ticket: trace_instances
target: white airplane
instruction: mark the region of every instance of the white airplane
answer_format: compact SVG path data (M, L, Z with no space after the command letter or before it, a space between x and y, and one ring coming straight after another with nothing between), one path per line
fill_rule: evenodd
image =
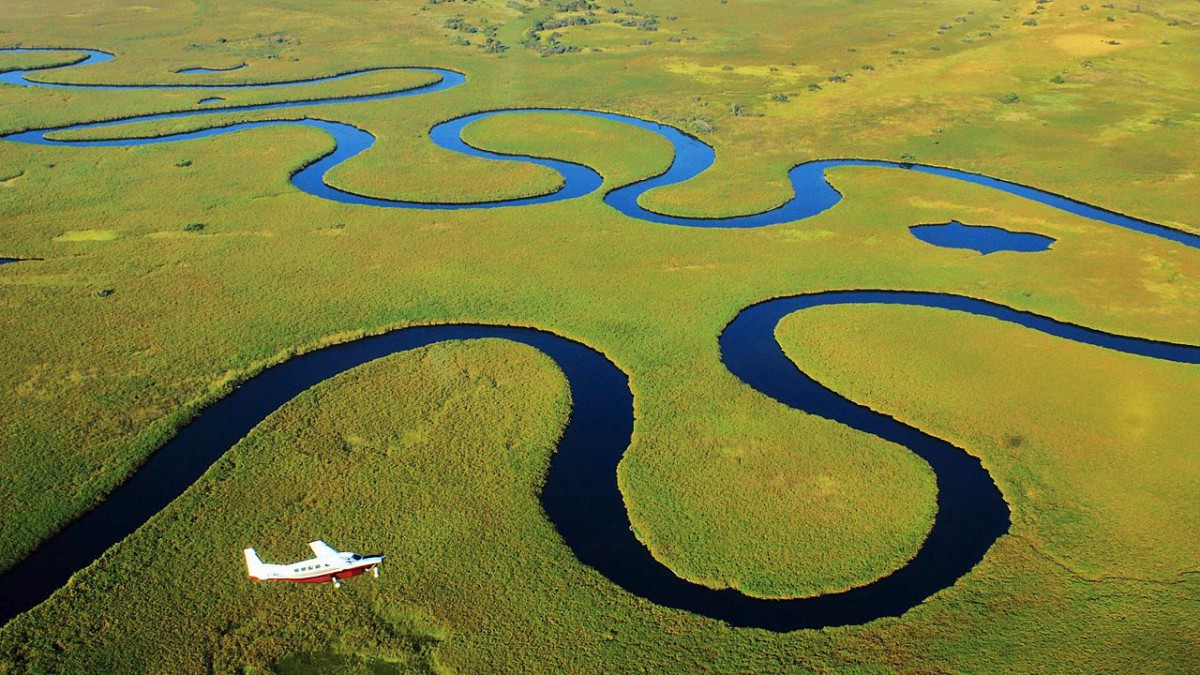
M253 548L244 548L244 553L249 577L254 580L276 580L303 583L315 583L332 582L336 588L341 588L340 580L370 571L377 579L379 575L378 567L386 557L381 554L365 556L349 552L339 552L318 539L308 544L316 557L289 565L267 564L262 561Z

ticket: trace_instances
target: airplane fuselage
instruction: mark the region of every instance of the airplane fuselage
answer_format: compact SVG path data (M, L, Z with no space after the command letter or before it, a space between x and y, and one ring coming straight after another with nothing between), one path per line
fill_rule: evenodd
M300 562L293 565L267 565L264 576L252 577L261 580L290 581L300 583L310 583L331 582L334 578L343 579L362 574L375 568L382 560L382 556L371 556L350 565L343 565L316 558Z
M320 541L309 543L317 557L291 564L284 565L263 563L258 557L254 549L245 549L245 555L248 575L251 579L266 581L288 581L296 583L319 583L332 582L338 586L340 580L359 575L369 571L378 576L378 567L386 556L380 555L361 555L350 552L339 552Z

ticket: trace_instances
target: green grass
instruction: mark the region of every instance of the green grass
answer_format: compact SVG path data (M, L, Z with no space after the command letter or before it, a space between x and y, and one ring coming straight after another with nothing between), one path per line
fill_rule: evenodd
M434 213L346 207L299 194L287 174L330 147L321 133L277 128L132 150L4 146L0 191L0 255L47 259L0 267L0 569L9 566L119 483L185 418L244 377L300 351L405 324L471 320L541 326L596 346L632 375L638 421L618 478L638 537L678 575L767 597L815 595L886 575L914 553L932 518L932 476L910 452L779 406L745 387L720 366L716 335L742 307L776 295L854 287L942 290L985 298L1110 331L1194 343L1200 323L1200 257L1194 251L971 186L893 170L840 168L829 176L846 200L809 222L750 231L689 230L632 222L603 205L599 196L536 208ZM985 460L1013 505L1015 528L969 576L904 617L854 628L780 635L740 630L633 599L572 559L538 509L535 491L567 408L562 380L543 356L502 343L447 346L369 366L307 394L258 429L178 502L47 603L0 631L1 671L202 671L335 660L356 666L574 672L628 670L1195 671L1196 524L1184 507L1196 499L1189 369L1108 355L971 318L859 308L789 318L781 335L799 362L845 393L961 443ZM377 145L330 177L344 189L410 199L489 199L551 190L558 179L538 168L451 155L427 141L432 124L478 110L529 106L599 108L680 125L717 147L717 166L692 182L646 195L646 207L709 216L767 208L787 197L786 168L822 156L904 157L1007 177L1160 222L1195 228L1197 9L1187 1L1088 11L1055 2L1022 27L1035 3L937 1L926 5L636 1L633 10L660 16L657 34L601 24L562 31L581 52L543 57L517 43L529 19L501 3L166 3L149 12L112 0L62 12L56 3L12 2L0 43L99 47L119 53L117 62L43 76L92 83L194 81L170 72L184 66L251 65L208 81L277 81L375 66L431 64L467 72L466 86L413 99L198 119L153 126L157 132L244 119L315 116L352 123L376 135ZM489 149L561 157L595 166L612 186L661 172L669 160L661 140L608 122L530 113L488 120L466 129L467 140ZM268 560L299 556L307 532L361 550L375 541L393 555L380 580L354 580L341 590L247 584L236 551L253 539ZM0 131L191 108L189 92L103 92L0 88ZM1049 234L1059 240L1046 254L982 256L920 244L906 226L954 219ZM416 74L383 73L318 87L228 94L230 104L403 88L426 81ZM502 23L503 55L455 45L442 22L451 13ZM1172 413L1152 420L1112 407L1136 394ZM952 344L937 335L966 336L983 348L942 361ZM70 56L0 56L0 67L68 60ZM202 562L214 569L207 585L183 583ZM1002 347L1024 350L997 362L982 358ZM983 385L957 385L968 365Z
M1189 469L1194 459L1189 439L1195 432L1191 404L1200 393L1200 368L1146 359L1061 340L1017 327L929 309L875 306L864 308L820 308L786 318L778 335L788 354L820 381L855 400L903 419L978 454L997 480L1014 513L1012 536L1028 539L1048 556L1088 579L1125 578L1174 583L1200 568L1200 554L1192 544L1200 523L1190 498L1200 489L1200 475ZM888 363L869 373L852 365L886 351ZM1152 532L1133 556L1125 543ZM1071 381L1070 389L1055 385Z
M657 134L610 120L555 113L521 113L491 117L464 128L463 139L471 145L495 152L555 158L585 164L600 172L608 184L605 188L613 188L664 172L669 168L673 151L670 143Z

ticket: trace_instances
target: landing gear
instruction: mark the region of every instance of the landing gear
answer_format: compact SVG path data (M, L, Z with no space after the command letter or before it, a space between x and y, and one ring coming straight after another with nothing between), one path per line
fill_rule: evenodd
M336 590L341 588L341 584L339 580L338 580L336 576L331 576L331 580Z
M378 566L372 567L372 571L374 578L378 578L379 576L379 570Z

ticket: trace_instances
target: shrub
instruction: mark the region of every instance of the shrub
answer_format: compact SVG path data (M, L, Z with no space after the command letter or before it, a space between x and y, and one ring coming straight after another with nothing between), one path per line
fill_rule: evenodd
M715 132L716 128L711 119L704 117L692 117L681 121L683 126L690 132L698 134Z

